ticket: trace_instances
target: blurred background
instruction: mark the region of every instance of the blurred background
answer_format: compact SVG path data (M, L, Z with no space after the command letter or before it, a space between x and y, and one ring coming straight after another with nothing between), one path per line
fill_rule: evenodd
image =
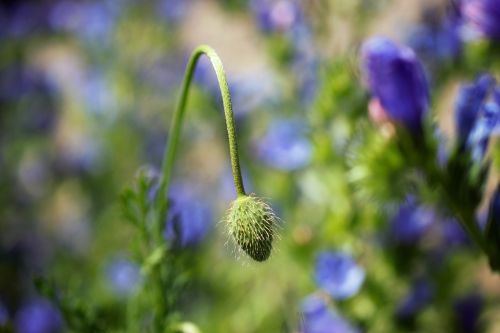
M483 39L462 24L458 3L442 0L176 0L28 1L2 0L0 8L0 332L50 332L71 331L61 299L84 312L82 317L96 323L94 332L121 332L127 302L141 282L140 264L134 258L133 245L138 240L137 231L124 221L118 198L140 168L154 172L160 169L170 123L188 55L198 44L209 44L218 52L226 69L233 100L246 189L269 199L282 221L281 236L269 261L258 265L241 258L228 244L224 226L219 223L234 197L222 107L216 79L209 63L203 58L196 70L174 176L172 195L177 202L176 215L188 230L178 242L186 261L183 276L190 281L183 289L177 305L180 317L195 324L204 332L252 333L257 332L500 332L500 278L493 273L455 221L435 213L431 208L420 206L411 198L399 204L383 205L366 199L350 180L358 132L373 125L368 116L369 95L361 81L359 47L368 36L384 35L413 48L424 64L430 83L433 109L443 137L453 138L453 105L461 83L471 81L480 72L500 73L496 55ZM332 320L323 330L301 327L304 315L315 314L318 298L327 301ZM488 192L496 185L493 175Z

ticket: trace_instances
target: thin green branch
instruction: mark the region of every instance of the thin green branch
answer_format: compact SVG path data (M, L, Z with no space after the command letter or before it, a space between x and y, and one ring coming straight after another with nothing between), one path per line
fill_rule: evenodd
M196 48L193 52L187 65L181 90L181 94L173 117L163 163L162 172L162 179L160 184L159 193L166 196L170 183L179 139L189 93L189 89L197 62L201 55L205 54L210 60L217 77L222 97L225 118L229 145L230 157L234 182L238 196L245 195L241 174L236 136L232 106L229 89L222 63L218 55L210 46L203 45Z

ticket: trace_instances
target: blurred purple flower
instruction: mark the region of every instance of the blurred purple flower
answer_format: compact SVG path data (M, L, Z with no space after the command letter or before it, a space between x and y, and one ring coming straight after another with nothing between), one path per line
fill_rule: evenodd
M486 152L491 136L497 134L500 130L500 104L493 102L488 102L482 105L481 111L472 131L471 132L467 143L472 152L472 156L474 160L479 161L483 158Z
M490 264L496 267L500 267L500 183L499 183L490 201L489 206L487 220L485 229L485 233L486 239L491 247Z
M111 88L110 84L102 72L98 70L87 73L87 74L83 83L82 89L84 101L89 112L96 114L104 114L109 117L114 115L117 107L117 103L114 92Z
M85 42L102 46L110 40L111 34L119 15L122 6L113 5L113 1L85 2L68 0L56 2L52 9L50 16L50 21L53 28L57 30L67 31L73 33Z
M396 315L399 320L406 320L410 319L416 315L427 305L429 304L432 299L434 292L433 287L427 279L421 278L413 282L412 288L411 290L398 306Z
M462 11L465 21L473 27L473 28L486 37L493 39L500 40L500 2L497 0L463 0L461 6Z
M17 104L20 111L17 116L20 120L24 128L29 131L43 132L52 130L57 120L58 107L56 101L56 91L54 86L49 82L48 78L39 71L21 63L15 63L0 71L0 105L4 105Z
M169 208L164 236L167 240L177 246L182 248L195 246L201 243L212 227L212 218L210 206L192 191L193 190L185 185L173 185L170 190L171 204Z
M443 241L443 245L447 250L453 247L470 245L470 238L465 232L460 224L455 218L449 218L444 220L439 223L441 229L441 233Z
M437 65L436 63L455 58L460 55L462 48L462 40L460 34L460 24L459 13L450 12L447 16L441 17L436 16L436 11L434 8L425 12L423 22L412 30L407 38L408 45L424 60L426 60L432 64Z
M458 332L468 333L483 332L480 328L479 323L480 318L483 307L483 300L482 296L476 293L473 293L457 299L454 305L454 312L456 320L456 327Z
M301 333L353 333L360 331L354 327L344 318L329 308L325 301L320 297L312 294L303 300L301 308L303 316L303 320L301 324Z
M56 162L56 167L58 172L75 173L81 173L83 174L97 172L101 167L104 159L101 143L96 140L96 138L83 135L75 135L75 137L71 137L65 142L61 142Z
M489 93L495 85L495 81L494 77L488 74L483 74L477 78L474 82L461 86L455 104L455 125L459 140L463 143L467 141L477 119L479 115L481 107Z
M231 201L235 199L237 195L234 183L234 180L231 168L227 168L220 176L220 186L222 198L227 201ZM248 173L242 170L242 176L243 182L246 192L252 193L253 186Z
M292 28L299 19L301 14L301 9L296 1L290 0L249 0L249 6L255 17L258 27L265 32L286 31Z
M190 0L159 0L156 6L157 12L161 18L163 18L167 23L172 24L176 24L181 21L181 20L186 14L188 10L189 6L191 2Z
M219 96L220 94L219 87L216 74L215 73L212 65L210 61L207 57L201 57L198 61L194 74L193 79L203 90L212 96ZM187 64L187 58L186 61Z
M9 319L9 314L7 309L0 300L0 328L4 326L8 323Z
M258 108L274 103L280 99L279 93L276 88L277 84L274 76L267 73L254 73L245 75L237 77L229 77L229 84L235 117L239 118L249 113Z
M391 221L391 230L390 228L391 237L398 243L409 245L419 241L433 223L436 217L434 212L430 208L419 205L414 197L409 196L406 202L401 205L398 211Z
M42 33L47 27L47 7L42 2L38 3L34 1L5 1L0 4L0 37L16 39L23 38L34 33Z
M419 133L422 128L423 118L428 110L429 100L429 89L423 68L415 54L410 48L399 45L389 39L382 37L372 37L363 44L361 52L362 58L362 69L364 77L372 94L377 98L391 119L401 124L414 133Z
M315 279L318 286L326 291L335 299L339 299L340 300L349 298L358 293L365 279L365 272L363 268L356 263L350 254L339 252L325 252L320 253L316 260L315 275Z
M275 168L289 171L299 169L304 167L310 162L312 155L312 146L306 135L306 129L304 124L298 120L284 119L275 119L270 123L266 133L257 143L256 149L258 157L267 164Z
M32 300L26 304L16 313L15 320L15 325L17 333L50 333L61 332L63 329L63 321L60 312L52 303L45 299L35 299L37 300Z
M108 282L109 286L113 293L119 296L130 296L137 290L141 281L141 275L139 266L128 259L122 258L118 258L111 261L107 266L105 270L107 282Z

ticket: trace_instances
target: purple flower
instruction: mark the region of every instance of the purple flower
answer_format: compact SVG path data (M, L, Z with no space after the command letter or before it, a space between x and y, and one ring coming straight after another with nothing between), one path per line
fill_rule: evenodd
M312 146L306 135L306 129L303 123L297 120L283 119L275 119L270 124L265 135L261 138L257 144L257 156L268 165L275 168L288 171L299 169L305 167L310 161L312 153Z
M191 1L187 0L160 0L156 6L157 12L166 22L171 24L175 24L179 23L186 14Z
M496 0L463 0L461 7L465 21L473 27L473 28L486 37L498 40L500 39L500 3Z
M234 180L231 168L227 168L221 175L219 184L221 198L228 201L231 201L235 199L237 195L234 183ZM245 189L247 192L252 193L253 185L250 178L249 174L242 169L242 178Z
M468 145L472 152L472 156L476 161L480 161L485 155L490 139L493 134L497 134L500 129L500 105L495 102L488 102L483 105L478 119L469 137Z
M373 37L364 43L362 47L362 71L371 92L379 101L391 119L399 123L414 133L421 132L423 118L427 111L429 103L429 96L428 85L422 65L410 48L399 45L389 39L382 37Z
M479 321L483 307L483 299L480 294L473 293L457 299L454 305L454 312L456 320L456 324L457 332L469 333L480 332L482 331L479 325Z
M414 197L409 197L405 203L401 205L398 211L391 221L391 236L396 242L404 244L412 244L420 240L433 223L435 219L435 214L430 208L419 205Z
M254 14L259 28L265 32L286 31L294 27L294 24L301 18L301 10L297 2L292 0L250 0L249 5L251 10Z
M459 33L460 25L459 13L454 11L444 17L437 17L435 7L424 13L423 22L412 30L408 37L408 43L410 47L416 51L419 56L435 65L439 62L452 59L458 56L462 50L462 40Z
M8 323L9 319L9 314L7 309L0 300L0 328L4 326Z
M429 304L433 296L434 292L433 288L428 280L423 278L415 280L411 290L399 305L396 314L398 319L402 320L406 320L410 319L420 312L427 304Z
M474 82L464 85L461 87L455 103L456 129L460 142L465 143L468 139L470 134L479 115L480 111L485 99L494 86L495 84L495 80L490 74L483 74L477 78Z
M166 239L175 246L183 248L195 246L202 242L212 227L212 221L211 210L208 204L196 195L188 187L181 185L176 185L171 188L170 193L171 200L164 234Z
M63 321L59 310L51 303L45 299L36 299L31 301L23 306L16 314L15 319L15 326L18 333L53 333L62 331L63 327Z
M500 267L500 183L499 183L492 197L489 205L489 209L487 222L485 230L486 241L487 240L491 247L490 262L493 267Z
M465 232L460 224L455 218L449 218L439 222L443 241L443 246L449 249L453 247L469 245L470 243L470 238Z
M318 286L330 294L333 298L341 300L349 298L355 295L360 290L365 278L365 272L363 268L356 264L356 263L350 254L339 252L325 252L320 253L316 260L315 275L315 279Z
M117 5L120 1L81 2L77 1L58 1L53 7L49 17L53 28L57 30L66 31L73 33L82 40L91 44L97 44L101 47L110 40L112 32L118 19L123 4Z
M301 308L303 316L302 327L302 333L351 333L360 332L355 327L340 315L329 308L324 299L316 295L312 295L303 300Z
M139 286L141 279L140 269L138 265L127 259L123 258L117 258L112 261L109 264L106 268L106 275L107 281L113 293L119 296L130 296L136 291Z
M15 105L14 109L19 109L19 117L23 126L29 132L44 132L52 130L55 126L57 119L58 109L56 101L56 90L47 77L41 72L21 63L15 63L4 69L0 70L0 104Z

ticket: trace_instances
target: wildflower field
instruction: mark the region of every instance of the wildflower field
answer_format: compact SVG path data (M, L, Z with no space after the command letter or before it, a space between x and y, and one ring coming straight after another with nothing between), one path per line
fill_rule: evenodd
M120 332L125 333L376 333L409 332L436 333L500 333L500 0L5 0L0 2L0 333Z

